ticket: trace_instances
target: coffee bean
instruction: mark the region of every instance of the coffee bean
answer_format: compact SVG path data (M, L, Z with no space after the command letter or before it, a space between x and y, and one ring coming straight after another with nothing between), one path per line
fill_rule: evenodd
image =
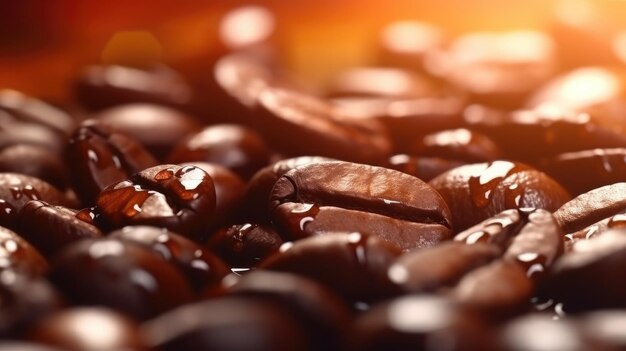
M253 267L269 255L277 251L283 242L279 235L270 227L256 224L246 223L223 228L212 234L207 243L208 247L225 261L233 267L246 268Z
M558 222L565 232L569 233L580 230L592 224L626 209L626 183L616 183L595 189L580 195L572 200L562 205L559 209L553 213Z
M389 163L386 167L406 173L427 182L449 170L460 166L464 164L463 162L450 160L437 157L418 157L405 154L400 154L392 156L389 160Z
M0 172L23 174L41 179L60 189L66 188L68 184L68 176L63 161L59 155L39 145L21 144L17 144L5 148L0 151Z
M476 162L492 161L502 158L502 153L497 145L488 137L479 133L473 132L467 129L461 128L462 129L446 130L426 135L422 139L415 142L411 150L411 154L421 156L439 157L447 159L464 161L469 163Z

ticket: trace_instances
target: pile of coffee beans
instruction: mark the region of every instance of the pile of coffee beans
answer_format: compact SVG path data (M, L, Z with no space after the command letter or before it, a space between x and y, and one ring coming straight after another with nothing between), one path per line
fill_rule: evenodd
M0 90L0 350L44 351L347 350L516 350L626 350L626 146L626 64L586 50L584 35L576 48L561 45L576 31L563 25L556 30L448 35L443 28L419 22L402 22L383 28L376 63L343 71L322 91L314 91L289 78L272 33L229 49L204 75L190 77L164 66L128 67L109 65L87 67L75 81L73 101L60 107L12 90Z

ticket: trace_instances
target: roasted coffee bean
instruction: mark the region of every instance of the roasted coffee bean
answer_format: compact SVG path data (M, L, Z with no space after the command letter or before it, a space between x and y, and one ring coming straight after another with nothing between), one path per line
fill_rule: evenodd
M352 331L349 335L347 349L356 351L375 350L440 350L443 346L447 350L496 350L489 328L485 322L475 314L462 308L451 301L438 296L428 295L416 295L398 298L373 307L356 319Z
M378 236L406 251L417 248L429 247L451 238L451 215L441 196L425 183L416 178L400 172L383 168L346 162L335 161L305 165L292 170L283 175L275 184L270 197L272 219L280 234L285 238L293 240L315 235L339 231L349 232L354 231Z
M436 95L438 92L435 84L426 77L407 70L395 68L361 67L349 69L339 73L333 80L327 90L327 95L331 97L389 97L401 99L426 97Z
M269 226L247 223L223 228L211 235L207 243L208 248L214 252L232 267L247 268L255 266L267 256L277 251L283 242L279 235Z
M60 156L48 149L38 145L22 144L17 144L5 148L0 151L0 172L17 173L27 175L41 179L60 189L66 188L68 183L68 176L63 161Z
M219 165L202 162L188 162L180 164L182 166L194 166L202 169L210 176L214 183L216 195L216 206L214 218L215 225L224 224L230 222L233 217L235 217L244 199L246 183L235 173L227 168Z
M230 273L228 267L216 256L196 243L178 234L171 232L166 229L162 228L143 226L129 226L113 232L108 235L109 237L141 244L151 249L173 265L178 267L185 275L189 283L197 292L209 286L219 283L223 277Z
M440 68L444 77L456 86L469 94L471 101L479 103L507 108L513 108L522 106L529 94L552 76L556 70L556 58L555 45L551 38L544 33L533 31L517 31L513 32L494 33L484 32L471 33L461 36L451 43L450 47Z
M350 311L342 300L324 286L316 282L297 275L267 271L257 270L246 275L226 290L229 295L240 296L262 299L273 303L288 310L298 321L310 339L309 344L316 350L338 350L344 333L351 321L352 316Z
M40 278L34 278L23 275L11 270L3 270L0 274L0 297L2 301L0 308L0 338L5 339L21 337L24 332L34 323L43 317L58 310L62 307L62 300L58 293L52 288L48 282Z
M127 180L112 185L99 194L96 202L103 221L110 227L119 228L129 225L145 225L163 227L193 239L200 240L205 236L216 206L215 189L211 177L201 169L193 166L162 165L146 169L132 176Z
M517 313L523 312L529 308L530 300L535 291L535 286L532 280L527 276L526 269L521 265L511 260L497 260L490 264L476 269L463 277L453 291L452 296L461 303L481 311L491 318L504 318Z
M192 90L183 79L174 71L165 67L157 67L150 69L141 69L116 65L108 66L91 66L86 68L78 78L74 86L74 94L80 104L90 110L99 110L118 105L130 103L152 103L178 107L188 104L192 97Z
M73 242L88 238L98 238L103 236L102 232L93 225L76 218L76 211L60 206L54 206L42 201L36 200L28 202L22 209L19 214L18 223L18 229L20 234L43 254L47 257L51 257L57 252Z
M147 319L191 300L191 289L180 271L152 250L140 244L116 239L85 239L69 246L59 253L52 262L49 278L57 289L74 305L101 305L127 314L138 319Z
M420 72L437 73L432 71L432 62L444 49L449 43L449 35L441 28L433 24L419 21L412 20L410 21L395 21L388 24L381 30L379 37L378 61L381 65L386 66L402 67L408 69Z
M515 209L509 209L501 212L457 234L454 238L455 241L463 242L470 245L478 243L489 243L498 246L501 250L505 250L509 243L525 223L525 213Z
M411 154L421 156L439 157L447 159L464 161L469 163L474 162L481 162L497 160L501 158L502 154L498 146L488 137L479 133L473 132L467 129L461 128L462 129L446 130L426 135L420 140L414 143Z
M525 208L540 208L552 211L556 210L570 199L569 194L555 181L543 173L523 164L506 161L493 161L495 162L466 165L451 170L430 181L430 185L441 194L450 208L453 217L452 222L456 231L463 230L506 209Z
M626 285L621 278L626 272L626 232L622 229L613 229L596 238L580 241L573 246L573 251L565 255L555 264L551 278L547 283L546 291L557 301L561 302L566 310L572 312L609 308L626 308L626 302L623 297L626 292Z
M551 159L546 160L542 169L566 188L572 195L576 196L599 187L615 183L626 180L626 148L616 148L612 149L597 149L566 153L560 154ZM585 177L575 176L584 173Z
M12 231L0 226L0 272L7 270L14 271L18 273L34 276L45 274L48 269L48 264L39 251L28 242Z
M410 252L400 256L388 271L389 280L400 286L405 293L437 292L440 288L453 286L467 273L478 267L486 265L493 260L499 257L501 253L499 249L493 245L481 243L470 245L457 242L447 242L432 248Z
M41 146L57 154L61 152L65 144L65 139L74 128L75 120L65 112L41 101L13 90L0 90L0 124L2 128L0 132L0 149L17 144L29 144Z
M289 171L298 167L309 164L327 161L332 161L332 159L323 157L311 156L303 156L281 160L258 171L250 180L247 186L244 206L242 210L244 214L241 216L246 219L264 223L269 221L270 214L267 206L273 186L279 178Z
M620 228L626 228L626 215L625 211L619 211L621 212L603 219L580 230L565 235L564 239L565 241L565 251L568 252L572 251L573 246L579 241L584 240L588 240L603 234L611 229Z
M122 315L107 309L91 307L93 308L81 308L67 309L48 316L37 323L27 334L26 339L66 350L79 351L100 351L121 350L136 351L145 350L140 339L139 329L134 322Z
M387 270L392 263L401 253L398 248L374 236L367 236L357 233L331 234L307 238L291 243L286 243L281 246L280 251L264 260L259 268L298 274L311 278L328 286L335 292L352 302L366 302L389 296L396 290L387 276Z
M304 333L288 312L270 303L239 297L230 297L211 300L184 306L156 318L144 324L143 329L144 338L151 347L165 351L176 351L181 350L194 351L215 350L236 351L264 351L309 350Z
M597 311L585 314L580 321L580 329L597 341L608 348L618 350L623 350L626 346L626 336L621 332L621 328L626 322L626 315L623 310L607 310L603 311Z
M616 123L603 120L594 115L570 110L558 105L548 104L531 109L506 112L489 109L483 106L473 105L467 108L464 113L465 122L470 129L486 134L498 144L509 158L535 163L549 156L555 156L561 153L599 148L617 148L626 146L626 138L621 130L616 129Z
M441 174L449 170L460 166L464 164L464 162L445 159L437 157L418 157L405 154L399 154L391 157L387 166L387 168L391 168L408 174L427 182Z
M200 130L199 124L190 116L180 111L166 107L149 104L129 104L110 108L102 111L95 116L95 119L114 128L115 130L134 138L141 143L154 155L159 159L164 159L180 140Z
M116 132L102 123L92 120L84 121L69 141L66 153L68 163L71 168L71 176L73 185L84 204L89 205L94 204L96 196L106 187L125 179L130 175L157 164L156 160L141 144L130 137Z
M595 189L580 195L572 200L562 205L554 214L559 224L566 233L570 233L581 230L590 225L603 219L623 211L626 209L626 183L616 183Z

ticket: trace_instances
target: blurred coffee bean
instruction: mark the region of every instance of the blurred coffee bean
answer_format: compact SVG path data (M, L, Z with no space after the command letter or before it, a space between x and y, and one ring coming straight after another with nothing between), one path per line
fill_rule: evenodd
M215 253L232 267L248 268L256 266L260 262L269 255L277 251L283 242L280 236L269 226L248 223L244 224L239 224L220 229L211 235L207 243L208 248Z
M43 180L60 189L66 188L68 184L68 176L62 158L57 154L39 145L21 144L16 144L0 150L0 172L17 173L32 176Z

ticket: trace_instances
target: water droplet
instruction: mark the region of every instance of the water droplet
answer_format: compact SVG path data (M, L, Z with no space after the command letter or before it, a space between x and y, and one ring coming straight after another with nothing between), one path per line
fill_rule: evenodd
M470 177L469 182L470 194L475 206L481 208L486 207L490 202L490 198L493 190L495 190L501 181L518 170L520 169L516 164L506 161L494 161L478 174Z
M174 176L174 172L172 169L168 168L167 168L160 171L156 174L154 178L155 180L160 182L165 181L170 179Z

